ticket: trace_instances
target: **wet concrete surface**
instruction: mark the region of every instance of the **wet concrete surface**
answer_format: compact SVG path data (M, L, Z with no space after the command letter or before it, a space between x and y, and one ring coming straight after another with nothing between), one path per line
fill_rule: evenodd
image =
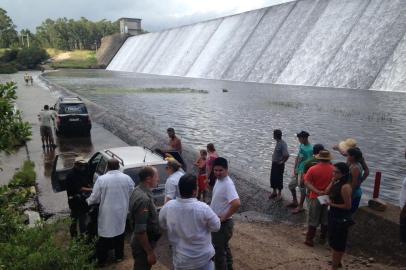
M7 164L7 167L1 175L1 183L5 183L11 173L17 168L28 158L34 162L37 175L37 190L39 195L38 199L42 210L42 214L47 215L69 213L66 192L54 193L51 183L51 178L52 166L56 154L67 152L75 152L85 157L89 157L96 151L112 147L126 146L127 144L95 122L92 123L91 137L87 138L83 137L66 137L56 138L57 149L53 150L48 148L43 149L40 136L40 129L37 115L41 110L45 104L53 106L58 97L59 93L50 91L38 78L39 72L29 72L34 78L34 86L26 86L23 80L23 72L9 75L0 75L0 82L13 81L17 82L17 104L22 113L24 121L28 121L32 127L32 139L27 143L28 157L24 148L19 149L15 155L7 156L4 155L0 156L1 164Z

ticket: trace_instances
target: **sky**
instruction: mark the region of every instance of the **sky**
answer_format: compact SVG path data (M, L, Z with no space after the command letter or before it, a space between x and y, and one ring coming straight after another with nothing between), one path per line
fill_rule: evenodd
M104 19L114 21L121 17L142 18L142 29L152 32L158 31L169 28L238 13L282 3L294 1L292 0L0 0L0 8L5 9L19 30L29 28L33 33L36 27L48 18L54 19L62 17L77 19L84 17L93 21L98 21Z

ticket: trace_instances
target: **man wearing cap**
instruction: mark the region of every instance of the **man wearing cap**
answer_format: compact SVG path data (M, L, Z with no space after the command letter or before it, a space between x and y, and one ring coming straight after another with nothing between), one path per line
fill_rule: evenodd
M211 239L211 232L217 232L220 228L220 219L206 203L201 202L196 199L197 191L197 181L196 176L189 174L184 174L179 181L179 185L180 197L170 201L164 205L159 214L159 220L160 226L168 232L168 238L173 250L172 258L175 269L191 269L214 270L214 264L212 259L215 254Z
M86 160L81 156L75 158L73 170L68 173L66 180L66 188L68 199L68 204L71 211L71 220L70 231L71 237L76 237L78 233L77 228L79 224L79 233L83 235L86 231L87 205L85 200L89 195L92 191L92 184L90 178L87 174L86 167Z
M179 197L179 192L178 183L180 178L184 175L184 171L181 168L181 164L174 159L169 157L166 169L169 176L165 184L165 203L177 197Z
M138 175L140 182L133 192L130 199L130 210L129 214L130 218L130 222L133 232L131 239L131 245L134 262L134 270L149 270L156 263L157 259L154 250L156 244L160 237L160 233L158 215L153 196L152 189L156 188L159 181L158 169L148 166L141 169Z
M330 152L327 150L322 150L315 157L319 162L319 163L311 167L305 175L304 178L304 182L306 186L310 191L309 198L308 225L308 231L307 231L305 244L309 246L313 246L313 239L316 233L317 227L321 224L321 229L320 242L324 244L326 240L328 226L328 212L327 205L321 205L318 196L325 195L325 191L331 182L333 175L334 167L330 162L332 158Z
M305 200L306 194L305 187L303 182L304 166L306 160L312 157L313 153L313 146L309 142L308 138L310 135L307 131L302 131L299 133L297 133L297 137L300 143L299 148L299 152L297 156L295 161L294 172L294 176L288 187L291 192L292 196L292 203L289 204L288 207L297 207L293 211L294 214L299 213L303 211L303 205ZM298 203L296 192L296 187L299 186L300 190L300 202Z
M113 158L108 160L107 165L108 172L105 174L98 177L96 181L91 196L87 199L88 205L99 204L98 223L98 234L99 238L96 244L96 254L99 266L103 266L107 259L109 249L114 248L114 252L116 261L122 261L124 254L124 236L126 221L129 205L129 199L134 187L134 181L127 175L119 171L119 161Z

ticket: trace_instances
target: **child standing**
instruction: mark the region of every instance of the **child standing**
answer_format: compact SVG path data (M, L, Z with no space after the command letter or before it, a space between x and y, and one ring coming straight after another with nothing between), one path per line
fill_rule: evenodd
M201 150L200 151L200 156L198 160L193 164L197 167L198 171L198 194L197 199L202 201L205 202L208 185L206 170L207 151L203 149Z

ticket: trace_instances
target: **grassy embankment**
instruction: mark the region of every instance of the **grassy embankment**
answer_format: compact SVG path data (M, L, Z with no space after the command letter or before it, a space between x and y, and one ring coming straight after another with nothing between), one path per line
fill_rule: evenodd
M13 177L9 184L4 186L0 186L0 269L43 269L47 270L72 269L93 269L93 264L88 261L92 248L81 241L71 241L67 229L68 225L66 220L60 220L54 223L46 223L41 221L31 228L25 225L27 224L23 209L27 202L35 200L35 182L36 176L34 168L34 163L30 161L26 161L23 166Z
M85 50L65 51L58 50L54 49L47 49L47 52L53 60L51 64L50 64L52 68L71 68L80 69L97 68L97 62L96 55L94 51Z

